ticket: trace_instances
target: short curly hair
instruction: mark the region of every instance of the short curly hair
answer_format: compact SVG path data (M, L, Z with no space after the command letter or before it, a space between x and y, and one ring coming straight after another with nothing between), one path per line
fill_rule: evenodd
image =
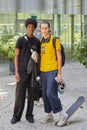
M29 18L25 20L25 27L26 27L30 24L34 25L35 29L37 26L37 21L36 20L32 18Z

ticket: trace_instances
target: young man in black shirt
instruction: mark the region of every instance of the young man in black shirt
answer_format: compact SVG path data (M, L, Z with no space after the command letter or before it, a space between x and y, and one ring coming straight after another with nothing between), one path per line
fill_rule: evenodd
M34 84L32 87L31 83L32 85L32 74L27 73L27 69L28 63L31 57L34 57L32 56L32 52L31 50L35 51L38 55L40 52L40 44L39 40L35 37L33 33L37 26L37 21L34 19L29 18L25 20L25 25L27 33L26 35L21 37L17 40L15 52L15 78L17 82L16 93L15 103L14 110L13 118L11 119L11 123L13 124L18 122L19 121L20 121L24 108L26 95L26 88L28 92L27 97L27 107L26 114L25 116L27 120L31 123L34 123L33 113L34 99L34 86L35 88Z

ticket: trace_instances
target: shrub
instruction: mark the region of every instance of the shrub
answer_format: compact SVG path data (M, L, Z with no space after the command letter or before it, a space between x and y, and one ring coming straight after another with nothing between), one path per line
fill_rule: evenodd
M78 41L76 45L75 43L74 50L74 54L73 52L74 59L76 59L81 63L87 68L87 36L86 36L82 38L81 39L79 42Z
M15 44L17 40L20 35L16 35L14 36L7 40L8 41L3 43L3 41L0 45L0 52L4 54L7 58L9 60L14 60L15 50Z

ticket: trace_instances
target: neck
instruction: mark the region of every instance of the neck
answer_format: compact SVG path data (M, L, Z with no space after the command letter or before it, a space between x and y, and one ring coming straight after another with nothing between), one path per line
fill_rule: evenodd
M27 36L33 38L35 36L32 34L27 34Z
M43 36L45 40L46 39L50 37L50 34Z

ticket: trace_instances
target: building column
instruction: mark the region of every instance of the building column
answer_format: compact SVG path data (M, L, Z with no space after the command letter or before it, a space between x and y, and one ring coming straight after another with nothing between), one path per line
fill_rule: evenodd
M61 28L60 23L60 15L57 15L57 25L58 23L57 28L57 32L58 36L60 36L60 32Z
M73 52L73 51L74 47L73 49L74 45L74 15L71 15L71 56Z
M19 2L20 1L16 0L16 7L15 20L15 27L14 28L16 34L18 31L18 14Z

